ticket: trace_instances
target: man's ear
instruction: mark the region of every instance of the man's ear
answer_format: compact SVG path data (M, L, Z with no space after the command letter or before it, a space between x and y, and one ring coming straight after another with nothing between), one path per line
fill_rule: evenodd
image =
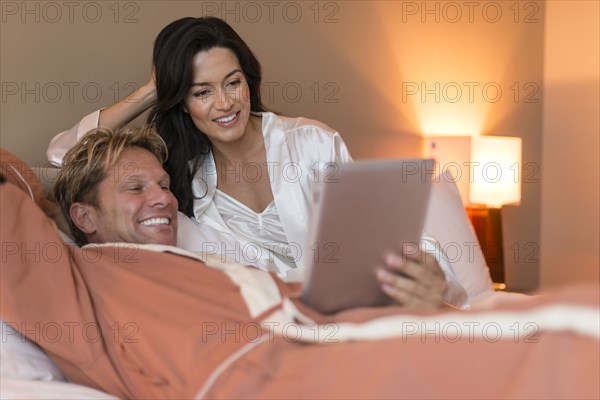
M70 216L75 225L85 234L88 235L93 234L97 230L95 218L95 214L92 209L92 206L85 204L76 202L71 205L70 210Z

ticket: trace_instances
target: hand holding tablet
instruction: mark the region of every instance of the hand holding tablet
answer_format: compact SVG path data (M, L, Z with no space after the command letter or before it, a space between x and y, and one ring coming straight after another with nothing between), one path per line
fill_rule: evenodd
M427 207L434 165L433 160L410 160L382 160L357 162L340 166L335 182L322 183L320 193L312 220L308 243L313 248L335 248L335 254L329 252L328 257L314 257L307 271L307 278L302 298L305 303L324 313L331 313L354 307L389 305L393 300L421 305L435 303L435 293L444 288L436 277L443 274L434 259L432 265L430 260L418 250ZM408 278L381 273L381 279L377 275L377 267L386 264L385 256L391 254L411 256L406 248L412 248L423 260L407 259L406 265L388 261L388 269L404 273ZM382 290L382 283L386 283L390 287ZM417 298L408 302L408 296ZM391 296L387 294L383 290L390 290Z
M410 251L403 255L389 254L385 257L385 266L377 269L376 274L384 292L391 298L400 304L407 307L425 309L429 308L435 309L443 302L447 289L447 283L443 272L432 255L417 250L413 255Z

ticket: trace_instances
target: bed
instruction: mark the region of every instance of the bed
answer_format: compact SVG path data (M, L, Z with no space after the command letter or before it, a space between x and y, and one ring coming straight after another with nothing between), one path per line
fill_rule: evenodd
M238 312L247 327L259 327L264 334L253 338L249 330L242 330L243 340L237 342L216 337L211 317L204 318L204 327L190 326L181 332L170 327L155 327L154 322L137 319L146 340L159 333L167 338L162 349L152 349L147 366L167 369L170 383L181 377L199 376L193 389L180 391L184 397L211 398L572 398L596 398L600 397L598 291L596 287L571 288L548 296L526 296L515 293L495 292L481 252L471 253L472 257L460 257L453 264L458 279L468 291L472 305L471 312L400 312L392 308L378 311L362 309L324 318L304 309L286 289L263 282L264 292L237 297L246 280L258 279L252 273L238 271L235 266L212 265L232 279L232 290L240 304L226 312ZM119 383L89 387L68 381L65 374L78 383L86 382L64 361L69 355L47 337L37 338L25 329L24 334L43 342L50 356L12 328L19 328L19 319L3 308L1 351L1 398L58 398L103 399L115 398L99 388L106 389L121 398L141 393L148 397L176 397L158 388L139 388L137 392L120 391ZM473 243L476 239L452 180L440 179L434 185L425 231L438 239L440 245ZM26 167L11 159L3 173L24 182L21 188L26 195L42 203L44 189ZM219 356L201 357L202 362L190 363L180 345L190 336L202 337L204 346L212 343ZM121 278L107 283L112 288L124 284L129 277L122 277L114 261L78 272L95 277L100 266L110 269ZM156 356L168 354L165 365L180 359L185 367L172 374L168 366L158 365ZM141 274L152 274L152 260L168 256L149 254L143 248L138 255L149 263ZM8 276L20 261L3 255L3 277ZM186 258L176 267L184 275L197 266ZM183 301L180 293L158 291L174 304ZM97 298L95 306L115 307L117 299ZM49 184L56 171L40 169L36 173ZM3 235L3 252L7 244L30 238ZM18 202L28 208L21 219L26 219L36 207L25 200ZM209 270L197 286L207 285L214 278ZM117 253L104 249L102 255L114 260ZM13 298L7 293L12 287L2 286L4 300ZM131 306L144 310L145 302L140 300ZM15 216L2 210L4 221ZM143 275L147 284L157 276ZM70 322L69 310L64 310L64 318ZM45 323L59 323L55 316ZM57 265L45 265L43 273ZM38 311L38 318L51 318ZM191 288L190 297L200 296ZM3 165L10 159L3 153ZM207 311L199 308L197 316Z

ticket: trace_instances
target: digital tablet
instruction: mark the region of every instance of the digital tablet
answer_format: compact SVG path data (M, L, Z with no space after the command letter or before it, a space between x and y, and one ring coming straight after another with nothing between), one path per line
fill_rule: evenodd
M311 218L305 256L310 257L307 261L307 274L302 296L304 302L322 313L332 313L351 308L377 306L389 304L391 300L382 290L375 274L376 268L384 265L384 254L394 251L400 253L405 244L414 250L418 249L425 219L434 167L434 161L429 159L357 161L349 164L339 165L339 169L318 185L314 211Z

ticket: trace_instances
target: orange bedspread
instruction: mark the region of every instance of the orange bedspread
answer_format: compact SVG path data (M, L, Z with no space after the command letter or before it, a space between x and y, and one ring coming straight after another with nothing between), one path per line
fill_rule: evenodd
M44 348L71 381L91 386L124 398L345 398L599 398L600 365L597 288L578 288L547 296L540 296L492 310L465 312L445 311L424 313L408 312L400 307L354 310L333 316L319 315L294 299L294 289L266 274L239 266L211 267L190 257L153 251L132 245L77 248L63 244L51 220L23 193L9 183L0 185L2 259L0 267L0 317ZM261 282L270 294L251 293L252 282Z

